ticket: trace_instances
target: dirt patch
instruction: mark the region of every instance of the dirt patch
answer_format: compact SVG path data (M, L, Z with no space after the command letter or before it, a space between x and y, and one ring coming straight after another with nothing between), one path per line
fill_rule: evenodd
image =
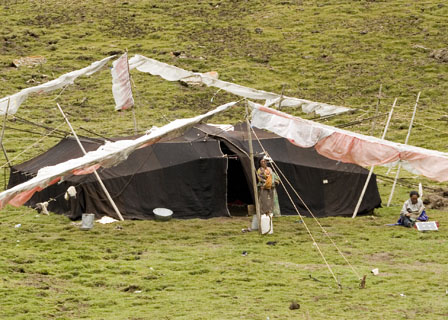
M441 189L436 192L437 193L429 194L423 198L423 202L425 206L429 209L434 209L446 211L448 210L448 191Z
M448 48L441 48L443 49L438 49L434 50L430 53L430 57L435 59L441 62L448 62Z
M381 272L376 276L379 277L390 277L397 276L397 274L395 273L383 272L379 271Z
M247 28L231 26L223 27L205 28L200 30L194 29L179 35L180 41L194 41L205 50L206 54L211 56L220 57L225 55L236 56L246 56L248 60L264 64L268 64L272 55L280 55L283 51L281 44L277 41L271 41L267 42L254 38L254 32Z
M63 292L63 288L62 290L61 287L63 285L62 281L46 276L38 274L28 274L29 276L24 280L23 280L21 284L22 286L31 287L41 290L51 290L57 292Z
M325 268L325 265L317 264L298 264L290 262L278 261L274 262L271 262L271 264L278 265L288 268L294 269L309 270L313 271L323 269L321 268Z
M395 256L393 254L386 252L382 252L378 253L372 254L367 257L368 260L374 262L379 262L392 261Z
M302 265L290 262L275 261L275 262L270 263L273 264L278 265L289 268L296 268L303 269L304 267L304 265Z
M400 264L394 265L394 267L399 269L400 270L406 270L415 272L419 272L423 269L424 269L426 273L432 273L436 275L441 275L446 273L446 271L444 268L444 264L440 263L426 262L417 261L414 261L410 264Z
M140 286L136 285L130 285L121 290L124 292L133 292L141 290Z

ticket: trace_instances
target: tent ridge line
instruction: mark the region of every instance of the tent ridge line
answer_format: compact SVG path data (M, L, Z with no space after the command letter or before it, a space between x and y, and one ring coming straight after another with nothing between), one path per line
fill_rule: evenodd
M198 127L195 126L194 128L195 128L207 135L212 137L218 140L224 140L226 141L239 150L243 153L248 157L249 157L249 154L244 150L236 145L228 139L218 135L218 134L209 133L203 130Z

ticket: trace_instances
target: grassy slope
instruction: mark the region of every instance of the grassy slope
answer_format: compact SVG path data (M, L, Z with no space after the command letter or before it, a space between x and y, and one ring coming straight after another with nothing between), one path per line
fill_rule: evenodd
M359 113L330 120L333 125L372 115L379 84L383 84L382 112L387 111L395 97L399 97L399 105L388 139L403 142L417 92L422 91L417 123L410 140L412 144L448 151L446 121L436 120L447 113L448 65L431 58L429 52L413 46L419 45L432 49L448 47L447 27L448 6L438 1L267 1L91 1L4 1L0 2L0 97L45 81L127 48L131 54L138 53L189 69L200 71L217 70L223 79L269 91L280 92L283 84L287 95L362 109ZM447 309L443 288L446 281L444 232L421 235L401 229L384 229L381 224L393 221L393 210L381 209L378 220L363 218L355 222L337 218L322 220L330 225L344 251L351 251L351 259L364 273L376 265L387 272L386 276L373 279L374 283L365 291L358 291L346 268L338 270L349 288L340 293L329 287L331 280L315 252L308 253L309 243L302 228L287 219L278 225L280 245L274 249L264 245L265 240L253 235L238 235L241 220L192 221L162 225L167 230L159 234L161 224L127 222L119 237L113 227L99 227L96 233L82 234L68 226L65 218L35 218L31 210L10 208L2 213L1 300L0 317L41 317L148 318L149 312L159 318L188 318L188 312L193 312L195 318L262 318L269 314L280 319L293 317L285 306L290 299L297 298L302 304L301 316L347 318L366 313L368 318L424 318L430 311L442 318ZM82 78L63 92L30 97L22 106L18 115L53 127L63 122L55 107L56 100L69 112L76 128L84 127L106 135L129 134L133 127L130 113L114 113L109 73L104 71L89 78ZM140 128L165 124L164 116L170 119L201 113L216 105L237 98L221 93L210 103L214 90L206 88L188 88L133 71ZM40 137L7 129L4 142L11 158ZM40 67L16 69L10 66L12 59L29 55L44 55L48 61ZM47 139L18 158L15 163L31 158L56 143L58 139ZM234 122L242 119L241 109L216 117L213 122ZM137 282L142 289L143 295L122 292L124 288ZM249 247L257 257L240 258L239 252ZM414 271L424 269L428 274L398 272L407 265ZM310 270L325 283L305 280ZM381 193L385 200L391 185L380 183ZM184 51L187 59L173 58L170 51ZM396 203L405 198L406 189L401 188L394 199ZM431 300L422 307L412 306L412 301L423 301L423 297ZM352 128L359 132L368 132L370 123ZM426 252L418 257L409 252L409 247ZM397 296L400 291L410 292L406 300ZM152 280L148 266L154 266L157 273ZM38 130L16 122L10 126ZM25 227L16 230L11 227L21 221ZM432 212L443 223L442 213ZM275 270L275 274L264 272L266 268ZM367 240L359 240L361 230ZM209 270L201 274L194 274L198 270ZM216 245L204 244L203 239Z
M128 221L121 224L122 230L116 230L116 225L96 225L92 231L84 232L68 224L67 218L59 216L37 216L16 210L3 213L1 225L2 233L0 267L0 318L5 319L241 319L325 319L358 319L361 313L364 319L446 319L448 312L445 292L448 272L447 243L443 233L421 233L398 227L383 227L397 216L392 210L382 210L379 215L349 221L343 218L329 218L320 220L360 274L368 274L372 268L379 268L380 276L368 276L366 289L360 290L355 276L328 242L319 233L315 224L306 219L342 284L343 290L338 289L297 217L277 219L274 226L275 234L268 237L261 237L256 234L242 234L239 230L248 222L246 218L175 221L160 223L152 221ZM301 310L289 311L289 302L294 299L301 303ZM432 216L446 226L448 219L443 214L434 212ZM278 241L276 246L265 245L267 241ZM13 228L16 222L21 222L23 227ZM243 251L248 251L247 257L241 256Z

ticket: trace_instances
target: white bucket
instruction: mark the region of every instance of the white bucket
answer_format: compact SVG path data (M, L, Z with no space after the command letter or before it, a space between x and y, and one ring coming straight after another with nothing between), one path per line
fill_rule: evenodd
M155 214L155 219L161 221L165 221L170 220L173 214L173 211L169 209L165 208L156 208L153 210L154 216Z
M95 215L94 214L90 214L86 213L87 214L82 214L82 223L80 229L83 230L89 230L93 228L94 219Z
M252 216L251 230L258 230L258 219L256 214Z
M273 228L272 215L263 214L262 216L261 214L261 234L265 235L266 234L273 234Z

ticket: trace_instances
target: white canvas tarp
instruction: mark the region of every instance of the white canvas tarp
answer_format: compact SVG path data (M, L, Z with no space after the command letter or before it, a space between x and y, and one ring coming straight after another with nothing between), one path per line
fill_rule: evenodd
M303 112L308 113L314 112L320 116L324 116L346 112L352 110L349 108L284 96L278 94L255 89L220 80L212 73L197 73L185 70L181 68L139 55L136 55L129 60L129 68L159 76L169 81L181 81L188 83L202 84L220 89L245 98L265 101L265 106L279 105L280 99L282 107L301 107ZM8 107L8 114L15 114L21 105L31 93L42 93L60 89L69 84L73 84L75 79L83 75L89 76L99 70L115 56L111 56L95 62L88 67L65 74L56 79L34 87L24 89L17 93L0 99L0 115L4 115ZM119 82L117 73L114 76L114 68L112 72L113 76L113 92L116 103L116 109L120 109L120 105L130 105L132 96L128 94L131 88L123 85L125 81L124 74L124 67L118 70L122 78ZM126 94L118 92L125 89L126 87ZM118 88L118 82L122 84Z
M50 81L40 85L24 89L19 92L9 96L0 99L0 115L4 115L8 108L8 114L15 114L19 108L22 103L26 100L29 94L36 93L38 94L55 90L60 89L67 85L74 83L75 79L79 77L84 75L89 76L98 71L115 56L110 56L99 61L94 62L89 66L82 69L76 70L62 75L56 79ZM9 102L9 108L7 107Z
M265 100L265 106L278 105L280 100L282 107L301 107L303 112L308 113L314 112L320 116L324 116L346 112L353 109L344 107L331 105L323 103L314 102L307 100L284 96L283 98L278 94L255 89L220 80L210 74L202 73L197 73L189 71L140 55L136 55L129 60L129 66L131 70L135 68L139 71L159 76L168 81L182 81L187 83L191 82L204 84L211 87L215 87L220 89L245 98L259 100Z
M111 69L112 79L112 89L113 95L116 105L114 110L123 110L131 108L134 104L134 99L133 99L129 72L128 63L127 52L120 57L120 58L113 62L113 68Z

